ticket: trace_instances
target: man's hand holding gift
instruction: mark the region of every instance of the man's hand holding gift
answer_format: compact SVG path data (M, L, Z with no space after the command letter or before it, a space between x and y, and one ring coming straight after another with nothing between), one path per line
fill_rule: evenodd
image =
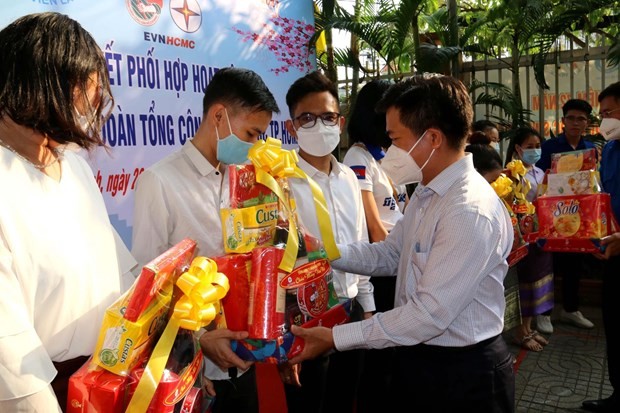
M304 347L300 354L295 356L289 360L289 364L297 364L309 359L313 359L330 351L335 349L335 344L334 342L331 328L323 327L318 327L304 328L292 325L291 328L291 332L296 336L304 340Z
M228 329L214 329L216 330L207 331L201 336L199 341L203 354L214 363L223 371L227 371L227 369L235 367L246 371L253 363L252 361L245 361L238 357L232 349L231 340L242 340L248 337L248 333L244 331L232 331Z

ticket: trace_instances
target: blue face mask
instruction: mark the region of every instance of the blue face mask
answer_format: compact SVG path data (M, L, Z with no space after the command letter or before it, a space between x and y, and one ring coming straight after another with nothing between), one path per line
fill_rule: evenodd
M531 148L529 149L523 149L522 157L522 161L527 164L530 165L534 165L540 159L541 155L541 149L539 148Z
M226 109L225 110L226 118L229 126L230 134L223 139L220 139L218 129L217 127L215 128L218 141L217 142L217 154L216 156L219 161L226 164L243 164L247 162L249 149L254 145L248 142L243 141L236 136L232 131L228 115Z

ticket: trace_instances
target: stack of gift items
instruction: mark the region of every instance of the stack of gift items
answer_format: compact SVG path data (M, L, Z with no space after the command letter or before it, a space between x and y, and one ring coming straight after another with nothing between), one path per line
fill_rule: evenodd
M600 178L597 169L597 154L595 149L591 149L562 153L552 154L552 165L540 187L537 205L539 223L538 244L545 251L594 253L600 251L600 239L616 231L617 225L611 211L609 194L601 192Z
M514 160L506 165L506 171L499 176L491 185L495 191L502 200L511 218L513 228L514 238L512 248L507 260L509 266L513 266L528 254L528 244L531 238L531 234L535 229L535 207L525 198L530 189L530 184L525 178L526 170L523 164L520 160Z
M193 240L185 239L143 267L142 271L132 287L107 309L93 356L70 378L67 412L108 413L143 413L202 412L204 400L201 371L203 356L194 332L210 323L220 311L220 301L228 291L228 281L224 275L218 272L214 261L204 257L194 257L196 244Z
M332 326L349 321L350 302L340 303L333 287L330 261L338 257L330 220L321 189L297 165L297 153L281 149L281 141L271 138L256 143L249 151L250 165L230 165L228 171L230 193L227 204L220 210L226 255L214 258L219 268L230 280L230 290L222 303L224 316L220 325L236 331L249 331L249 339L232 343L235 351L244 360L278 363L284 362L303 349L303 342L290 333L291 325L311 326L320 322L322 326ZM295 203L288 186L288 178L305 179L311 185L314 200L303 200L315 203L323 241L306 231L299 223L295 211Z

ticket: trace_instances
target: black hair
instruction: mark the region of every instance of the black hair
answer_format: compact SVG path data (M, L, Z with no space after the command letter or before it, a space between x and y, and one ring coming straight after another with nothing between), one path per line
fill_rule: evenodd
M279 113L280 111L275 98L259 75L253 71L248 69L233 67L226 67L218 70L213 77L205 90L203 101L203 114L206 114L209 109L213 104L218 103L226 104L232 107L250 109L255 112L263 111L273 113Z
M483 144L490 145L492 141L490 137L483 132L479 130L475 130L469 137L469 144Z
M482 120L475 121L473 124L473 131L476 131L485 132L489 129L493 129L493 128L497 129L497 125L493 122L487 119L480 119Z
M499 169L503 169L501 157L496 150L487 144L470 144L465 147L465 152L472 153L474 168L482 175L488 172L494 171Z
M291 117L293 117L297 105L303 98L312 93L329 92L339 105L338 91L336 84L320 72L314 71L296 80L289 88L286 95L286 101L289 111Z
M522 146L524 141L531 136L537 136L542 145L543 140L544 141L539 132L532 128L527 126L523 126L516 129L512 132L512 136L510 140L506 155L506 164L513 160L516 145Z
M562 107L563 116L567 115L568 111L573 110L584 112L589 117L592 111L592 107L587 101L580 99L570 99L566 101Z
M376 105L380 100L384 92L391 86L390 82L383 80L373 80L362 87L357 96L348 124L348 135L352 142L360 142L385 148L391 146L391 140L386 133L386 121L384 113L378 113L375 109Z
M599 94L598 98L598 102L600 102L604 99L611 96L615 98L616 99L620 99L620 81L609 85Z
M415 134L419 136L430 128L439 129L446 136L449 147L458 150L462 149L470 132L473 115L472 103L466 87L462 82L453 77L437 75L416 75L392 86L384 95L378 105L378 110L384 112L392 107L398 109L400 113L400 121Z
M19 125L34 129L60 143L72 142L87 150L103 144L101 133L102 126L112 112L113 102L105 59L94 38L76 21L63 14L52 12L24 15L0 30L0 117L6 116ZM75 107L77 101L89 102L86 93L93 74L97 74L101 100L99 105L90 108L87 114L91 124L86 132L82 130Z

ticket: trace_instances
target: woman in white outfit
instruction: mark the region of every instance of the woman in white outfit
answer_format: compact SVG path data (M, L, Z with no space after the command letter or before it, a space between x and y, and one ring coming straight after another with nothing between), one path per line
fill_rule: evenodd
M89 33L77 22L64 15L56 13L41 13L21 17L0 31L0 212L0 318L0 412L57 412L66 408L67 383L70 375L82 365L93 350L105 310L120 294L123 288L122 273L127 275L135 262L110 224L101 193L88 164L74 149L93 149L102 145L101 128L111 110L111 92L103 53Z

